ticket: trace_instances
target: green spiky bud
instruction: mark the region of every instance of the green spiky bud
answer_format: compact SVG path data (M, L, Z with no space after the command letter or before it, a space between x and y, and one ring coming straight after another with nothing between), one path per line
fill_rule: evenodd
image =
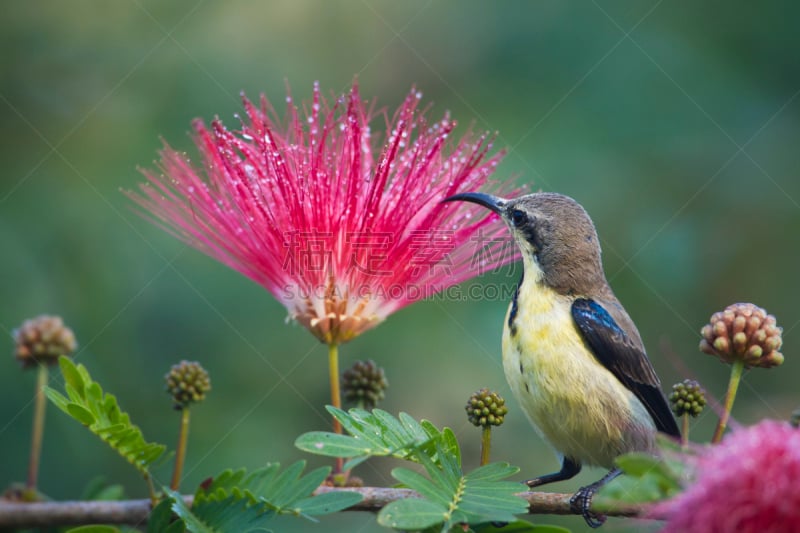
M193 403L197 403L205 399L205 395L211 388L210 380L208 372L197 362L184 361L172 366L169 372L165 376L166 386L166 390L173 398L175 410L181 410L186 408Z
M782 364L785 357L778 351L782 344L782 328L777 326L775 317L767 314L765 310L751 303L738 303L728 306L724 311L713 314L709 323L700 330L703 337L700 343L700 350L708 354L717 356L723 361L730 364L736 361L743 361L746 368L755 367L768 368Z
M679 417L686 414L696 418L702 411L706 404L705 392L698 382L690 379L686 379L679 383L674 384L669 398L674 414Z
M55 364L61 355L71 356L77 347L77 343L73 331L64 325L63 320L57 316L42 315L25 321L22 325L13 332L16 344L15 349L15 356L23 368L30 368L42 364L51 365Z
M477 427L500 426L504 421L504 417L508 413L508 409L505 405L505 400L498 394L489 390L488 388L484 388L471 395L465 407L469 421Z
M342 374L342 390L346 400L362 404L365 409L372 409L385 398L385 391L389 385L383 369L371 360L357 361Z

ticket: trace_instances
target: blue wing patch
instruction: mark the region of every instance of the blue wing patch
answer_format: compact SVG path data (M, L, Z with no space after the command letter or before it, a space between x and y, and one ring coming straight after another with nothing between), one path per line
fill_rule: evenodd
M579 298L572 303L571 311L574 321L584 340L597 360L604 366L641 401L652 417L658 430L673 436L680 437L680 432L671 411L660 387L660 383L640 343L627 335L603 306L591 299Z
M592 323L593 328L601 327L612 331L616 335L626 336L624 332L603 306L600 305L593 300L581 299L577 299L572 306L573 317L579 324L584 323Z

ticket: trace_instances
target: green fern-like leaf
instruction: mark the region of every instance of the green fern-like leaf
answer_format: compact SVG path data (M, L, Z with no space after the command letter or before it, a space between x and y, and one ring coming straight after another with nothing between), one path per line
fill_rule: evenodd
M457 456L438 447L436 456L439 460L438 464L425 454L418 453L417 458L424 467L428 477L403 467L392 470L392 475L399 481L421 495L421 499L410 498L393 502L382 509L378 516L378 522L382 525L399 529L420 530L441 524L441 531L446 532L457 523L478 524L494 521L513 522L516 514L526 513L528 507L527 502L516 495L523 490L520 484L503 480L519 471L506 463L494 463L480 467L472 472L464 474Z
M593 508L601 512L616 510L620 505L625 506L656 502L672 497L681 491L682 485L691 476L690 461L687 454L694 453L690 450L683 450L679 443L664 435L659 435L657 441L661 454L655 455L634 452L620 456L614 462L623 471L623 475L616 478L603 487L593 500Z
M172 498L165 498L157 505L151 511L147 526L146 533L184 533L186 529L184 521L179 518L174 518L172 508L174 503Z
M66 396L49 387L45 387L45 394L61 410L85 426L108 444L145 476L149 475L149 467L162 456L166 448L164 445L146 442L139 428L131 423L128 415L120 410L115 396L104 392L98 383L92 380L84 365L75 365L68 357L60 357L59 362L64 379Z
M310 518L315 516L337 512L361 501L363 497L359 493L347 492L324 493L316 496L312 494L324 481L330 472L330 467L322 467L311 471L304 475L305 461L298 461L281 471L279 463L271 463L262 468L249 473L244 470L227 470L213 479L211 483L199 489L195 495L193 508L215 502L224 501L232 497L245 500L250 504L259 506L265 514L270 516L290 514Z
M224 498L205 501L199 505L194 504L191 509L185 504L180 494L165 487L165 491L171 499L171 509L178 516L185 526L186 530L192 533L221 533L238 532L247 533L255 531L270 531L264 524L270 517L268 511L262 506L251 502L245 497L230 495Z
M418 493L422 498L410 498L394 501L383 508L377 518L381 525L404 530L435 530L445 532L458 524L478 525L493 522L515 522L515 515L527 512L528 502L516 495L524 491L523 485L504 480L519 470L505 463L495 463L483 466L468 473L462 471L460 448L453 432L448 428L440 430L427 420L419 422L403 412L397 418L377 408L370 413L361 409L352 409L346 412L328 405L328 410L350 435L343 435L326 432L312 432L300 436L294 444L302 450L321 455L352 458L344 467L349 468L371 456L392 456L422 464L427 476L405 468L396 468L391 473L399 482Z
M614 510L618 504L635 504L650 503L663 500L672 497L680 491L682 474L685 469L685 464L670 459L665 456L657 456L636 452L619 456L615 461L625 474L616 478L603 487L593 500L594 507L601 511L606 510Z
M419 462L417 457L421 453L429 457L438 465L437 452L456 457L460 465L460 450L454 434L448 427L440 430L427 421L418 422L408 414L402 412L397 419L387 412L376 408L371 412L356 408L346 412L333 406L327 406L328 411L336 418L350 435L342 435L334 433L317 431L303 434L296 440L295 445L302 450L319 455L350 458L343 468L351 469L370 457L377 456L391 456Z
M196 492L191 509L186 506L180 494L165 487L164 491L170 498L169 508L180 518L180 525L171 524L170 528L183 527L191 533L207 533L267 531L269 522L279 515L294 515L309 518L319 515L337 512L358 503L362 498L361 494L349 492L328 493L317 496L311 494L326 478L330 471L330 467L316 469L304 475L305 461L298 461L281 471L279 463L271 463L262 468L249 473L243 469L224 471ZM153 512L147 531L158 531L169 524L169 517L161 503ZM177 533L183 529L174 529Z

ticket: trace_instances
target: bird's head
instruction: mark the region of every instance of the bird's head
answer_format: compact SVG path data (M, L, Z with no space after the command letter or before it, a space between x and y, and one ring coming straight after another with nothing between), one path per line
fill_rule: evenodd
M447 197L444 202L465 201L478 204L496 213L505 221L522 253L526 277L531 276L562 294L579 295L590 295L607 286L600 258L600 246L594 225L584 208L571 198L560 194L543 192L530 194L513 199L506 199L482 193L467 192Z

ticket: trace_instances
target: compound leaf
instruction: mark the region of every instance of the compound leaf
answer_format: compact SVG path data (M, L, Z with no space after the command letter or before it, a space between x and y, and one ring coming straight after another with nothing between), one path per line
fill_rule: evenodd
M166 449L164 445L145 441L141 430L130 422L129 415L120 411L115 397L111 394L105 394L99 384L93 380L83 365L74 363L67 357L61 356L58 361L65 380L65 387L68 397L49 387L45 387L45 394L58 408L83 425L99 437L144 475L149 475L149 467L162 456Z

